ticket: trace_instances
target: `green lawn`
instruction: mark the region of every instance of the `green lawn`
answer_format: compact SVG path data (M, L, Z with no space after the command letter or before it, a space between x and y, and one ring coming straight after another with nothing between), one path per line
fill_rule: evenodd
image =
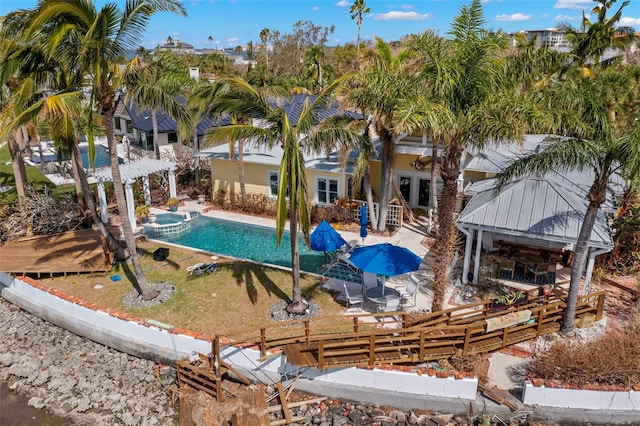
M145 254L142 259L148 281L152 283L164 282L175 284L178 290L171 299L164 303L145 309L125 307L121 301L122 297L133 289L129 276L132 271L117 264L109 274L91 274L62 277L44 278L40 281L57 289L101 306L110 307L147 319L152 319L164 323L205 333L227 335L243 330L254 329L273 323L269 316L269 308L279 300L287 300L291 294L291 273L285 270L229 259L216 259L217 269L212 274L189 275L187 267L196 263L213 261L208 254L179 248L170 247L170 255L166 261L154 261L152 254L160 245L149 242L141 242L138 246ZM301 288L304 298L317 304L325 315L339 314L345 308L333 300L332 295L319 289L322 281L319 277L302 275ZM123 278L115 283L109 278L113 275L119 275ZM348 327L347 318L336 320ZM103 284L101 289L94 289L95 284Z

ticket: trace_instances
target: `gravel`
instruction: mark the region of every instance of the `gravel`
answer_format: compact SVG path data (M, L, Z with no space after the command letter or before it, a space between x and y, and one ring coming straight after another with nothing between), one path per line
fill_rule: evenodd
M171 298L176 291L176 287L174 285L166 283L160 283L156 284L149 284L146 288L151 291L155 290L159 293L156 297L150 300L146 300L141 296L139 294L137 290L133 289L122 297L122 302L126 307L141 308L146 308L163 303Z

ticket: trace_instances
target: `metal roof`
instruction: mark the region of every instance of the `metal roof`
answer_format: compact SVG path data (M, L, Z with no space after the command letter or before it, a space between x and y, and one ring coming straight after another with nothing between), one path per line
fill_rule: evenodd
M492 187L476 193L467 204L458 221L460 227L480 229L502 234L535 238L561 242L576 242L587 207L587 201L580 191L555 178L536 178L532 177L508 185L495 195ZM589 245L595 247L612 247L612 240L607 216L603 209L599 209Z
M133 181L137 178L160 172L171 170L176 168L176 163L169 161L146 158L119 165L122 182ZM95 170L94 177L99 181L113 181L111 167L107 166Z

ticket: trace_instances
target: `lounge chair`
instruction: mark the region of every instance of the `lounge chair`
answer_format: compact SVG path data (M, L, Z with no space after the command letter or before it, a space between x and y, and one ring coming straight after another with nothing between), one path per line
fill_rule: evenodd
M338 252L336 255L337 259L335 264L339 264L345 266L355 274L359 274L359 268L349 260L349 253L342 253Z
M364 302L364 298L362 294L354 294L349 292L346 282L343 282L343 286L346 300L346 305L347 309L352 305L360 304L360 309L361 309Z
M188 267L187 268L188 273L189 271L189 275L200 275L204 273L210 273L216 270L216 263L205 263L201 262Z

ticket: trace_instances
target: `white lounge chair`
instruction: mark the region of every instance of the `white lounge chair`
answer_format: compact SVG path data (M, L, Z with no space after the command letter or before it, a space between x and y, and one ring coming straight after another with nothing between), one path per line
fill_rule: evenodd
M350 306L354 305L359 304L361 309L364 302L364 296L361 294L355 294L349 291L348 287L346 283L347 282L343 282L343 286L346 300L346 304L347 310Z
M338 252L336 255L337 260L336 264L339 264L344 266L351 270L353 273L358 274L360 270L359 269L358 267L349 260L349 253L344 253Z

